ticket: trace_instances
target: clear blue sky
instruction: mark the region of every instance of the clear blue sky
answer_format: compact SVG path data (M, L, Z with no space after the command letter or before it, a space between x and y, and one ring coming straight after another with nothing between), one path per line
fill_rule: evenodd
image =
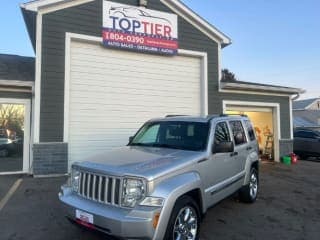
M308 91L303 98L320 96L320 0L314 0L227 0L182 0L192 9L226 34L233 40L233 44L223 49L222 56L223 67L228 68L237 75L240 80L304 88ZM20 0L6 0L1 2L0 17L0 26L1 30L0 41L0 53L34 56L19 7Z

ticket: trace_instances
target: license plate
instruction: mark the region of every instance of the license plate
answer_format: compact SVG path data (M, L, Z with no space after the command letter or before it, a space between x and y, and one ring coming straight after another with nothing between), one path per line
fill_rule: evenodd
M77 209L76 212L76 218L84 222L88 223L93 224L93 215L83 211Z

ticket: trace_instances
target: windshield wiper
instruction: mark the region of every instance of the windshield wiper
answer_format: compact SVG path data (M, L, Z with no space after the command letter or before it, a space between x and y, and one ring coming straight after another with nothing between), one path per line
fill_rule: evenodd
M149 144L139 143L130 143L129 146L151 146Z
M172 145L166 144L153 144L150 146L154 147L167 148L178 149L182 149L182 147Z
M183 147L176 146L163 143L164 144L156 143L151 143L147 144L143 143L132 143L128 146L136 146L151 147L169 148L174 149L183 149Z

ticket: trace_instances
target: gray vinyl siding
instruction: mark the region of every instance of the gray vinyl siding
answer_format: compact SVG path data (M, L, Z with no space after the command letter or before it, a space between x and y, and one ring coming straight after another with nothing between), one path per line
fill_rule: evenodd
M40 142L63 142L64 101L64 77L65 55L65 33L70 32L101 37L102 23L102 0L96 0L96 1L47 14L43 16L42 50L41 89L41 103L40 126ZM208 53L208 68L209 86L210 92L217 90L218 70L218 45L184 20L180 18L178 19L179 43L181 49L200 51ZM148 8L163 11L172 12L166 7L157 0L148 0ZM136 5L138 1L134 0L118 0L114 2Z

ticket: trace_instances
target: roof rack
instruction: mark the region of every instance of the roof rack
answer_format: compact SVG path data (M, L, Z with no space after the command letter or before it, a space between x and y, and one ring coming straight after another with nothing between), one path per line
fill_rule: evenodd
M189 116L187 115L167 115L164 117L168 118L173 117L178 117Z
M219 115L215 114L211 114L213 115L208 115L207 118L208 122L215 118L219 117Z
M245 114L220 114L220 117L236 116L247 117L249 116Z

